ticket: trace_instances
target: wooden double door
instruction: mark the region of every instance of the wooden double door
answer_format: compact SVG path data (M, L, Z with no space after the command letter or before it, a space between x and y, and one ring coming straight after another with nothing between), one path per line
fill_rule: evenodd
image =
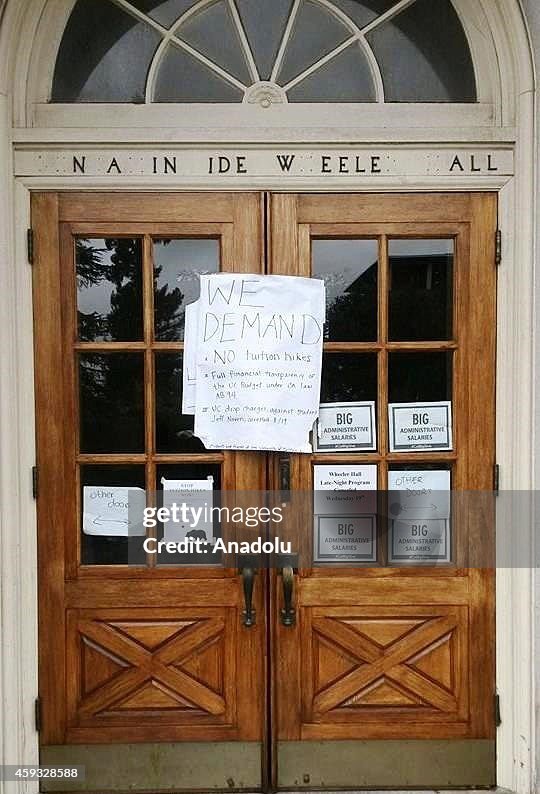
M32 216L36 245L34 276L39 565L39 674L42 763L86 766L86 782L47 782L48 790L159 790L455 787L494 784L494 575L486 556L494 537L490 500L494 462L496 198L490 194L369 195L49 193L33 195ZM376 418L376 448L370 451L323 451L286 457L255 452L207 451L193 433L193 417L181 415L184 307L197 298L198 275L220 271L311 276L326 280L327 301L321 403L373 402ZM383 493L398 472L448 472L453 494L473 494L454 508L437 563L395 554L391 523L380 518L368 562L340 561L340 551L322 560L311 516L287 529L304 554L301 565L258 571L253 578L254 625L245 623L246 571L228 557L163 566L141 548L144 538L88 530L87 497L119 498L125 488L160 492L164 480L211 479L216 492L260 492L282 488L285 471L292 492L310 492L323 475L335 476L354 467L369 467ZM452 442L447 450L390 451L389 404L451 403ZM283 620L285 579L292 592L293 620Z

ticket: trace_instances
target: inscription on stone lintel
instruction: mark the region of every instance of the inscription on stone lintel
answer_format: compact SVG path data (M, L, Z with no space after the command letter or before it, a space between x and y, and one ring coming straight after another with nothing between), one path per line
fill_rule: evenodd
M374 149L352 147L348 149L257 149L212 151L207 149L181 148L174 150L125 149L77 150L22 150L15 152L16 175L25 176L126 177L133 176L205 179L203 178L228 179L285 177L300 179L359 179L368 177L373 179L396 176L500 176L513 174L513 152L510 148L490 149L410 148Z

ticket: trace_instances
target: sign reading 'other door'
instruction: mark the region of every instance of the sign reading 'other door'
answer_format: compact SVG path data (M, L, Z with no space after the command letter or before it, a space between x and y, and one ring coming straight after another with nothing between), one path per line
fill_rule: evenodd
M201 297L186 314L184 389L184 409L195 413L195 433L208 449L231 449L311 452L308 436L318 413L321 374L323 326L325 317L325 289L322 280L282 276L266 276L242 274L201 275Z

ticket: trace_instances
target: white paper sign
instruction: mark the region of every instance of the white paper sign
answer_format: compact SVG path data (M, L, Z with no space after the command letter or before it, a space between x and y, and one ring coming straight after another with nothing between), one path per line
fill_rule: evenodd
M325 289L323 280L294 277L220 273L201 276L201 291L197 307L196 335L192 337L192 326L188 332L188 346L195 345L196 372L195 399L195 432L207 449L233 449L310 452L309 433L318 414L325 305ZM194 352L186 350L189 362Z
M357 450L372 451L376 449L375 406L375 402L353 402L351 403L325 403L320 405L318 422L314 432L314 451L353 451Z
M450 401L432 403L424 402L406 404L402 403L389 404L389 424L390 452L425 450L441 451L452 450L452 414Z
M187 509L175 519L164 522L164 540L177 542L183 541L187 538L197 538L209 542L213 540L213 522L212 518L213 496L213 476L199 480L168 480L162 477L161 482L163 489L163 506L171 510L174 503L179 507L185 505Z
M163 506L171 510L174 503L179 507L185 504L186 508L183 514L179 514L177 519L164 522L164 541L183 541L187 538L197 538L209 542L213 540L213 522L212 518L213 496L213 477L209 476L207 479L195 480L168 480L162 477L161 482L163 489Z
M390 562L450 562L450 538L449 527L450 523L448 519L437 520L408 519L404 520L395 520L391 522L391 545Z
M351 516L316 516L314 562L337 561L341 562L354 561L368 562L376 560L376 515L361 516L353 515Z
M314 469L314 562L335 561L374 561L376 557L377 470L377 465L351 466L316 465Z
M450 472L446 470L396 470L388 472L388 506L390 518L404 520L411 518L428 520L433 519L446 519L450 517Z
M146 505L146 495L144 489L136 487L121 487L103 485L99 486L83 486L83 530L84 534L96 536L122 537L144 536L146 531L143 525L143 511Z
M193 415L195 412L196 398L196 369L197 365L196 358L197 329L198 321L198 308L199 304L198 301L186 306L185 313L184 336L183 373L182 404L182 413L185 415Z

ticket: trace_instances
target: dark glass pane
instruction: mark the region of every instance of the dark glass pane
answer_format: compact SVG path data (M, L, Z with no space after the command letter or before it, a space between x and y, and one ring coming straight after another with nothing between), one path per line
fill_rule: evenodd
M111 2L91 0L78 0L68 22L60 47L55 69L52 92L52 102L144 102L147 74L154 54L161 40L161 35L146 23L141 22Z
M130 0L133 6L145 13L165 27L171 27L180 17L185 11L194 6L197 0Z
M185 307L199 298L200 275L220 272L220 245L218 240L210 239L166 239L154 241L155 311L155 338L160 341L179 341L184 339Z
M348 15L356 24L361 29L379 16L387 11L392 7L396 5L397 0L332 0L332 3Z
M278 77L279 84L284 85L332 50L352 35L351 31L333 15L318 4L306 0L300 7L296 17Z
M120 238L88 238L76 240L76 263L78 310L78 332L80 341L139 341L143 339L142 313L142 245L140 239Z
M213 479L213 486L212 503L208 502L208 507L220 508L221 468L218 464L174 464L157 466L157 478L158 504L163 504L163 495L164 485L162 480L206 480L210 475ZM221 551L212 554L209 546L206 553L183 554L162 552L157 559L158 564L167 565L197 564L210 565L220 564L222 557ZM199 525L207 538L212 530L214 539L221 537L222 533L219 515L213 514L210 528L201 521ZM175 526L169 522L167 529L163 524L158 527L158 539L176 540ZM190 536L202 538L201 529L193 529ZM168 528L169 532L165 535Z
M144 452L144 362L142 354L92 354L80 354L79 365L80 397L80 448L82 453L113 453Z
M206 7L190 16L177 30L177 36L218 65L248 86L253 82L248 69L241 40L227 4L223 2L217 2Z
M109 565L146 564L146 558L143 546L144 536L128 537L88 534L84 529L84 518L83 514L85 503L83 488L93 486L105 495L107 490L113 488L145 488L145 471L144 466L118 466L90 465L81 467L81 524L83 528L81 536L81 563L88 565Z
M390 240L389 246L390 280L389 307L389 333L391 341L449 340L452 335L452 285L454 240Z
M323 360L321 386L321 403L368 401L377 401L377 354L345 354L323 353Z
M351 45L346 49L292 88L286 93L290 102L374 102L376 98L374 85L369 64L365 55L358 45Z
M182 415L182 371L183 357L181 353L156 354L155 362L156 384L156 443L157 451L162 453L191 452L205 451L204 446L200 440L193 435L194 417Z
M405 10L367 34L367 38L373 49L382 73L386 102L443 102L447 101L476 102L476 83L473 64L466 37L459 19L450 0L418 0Z
M377 294L378 242L374 240L332 239L313 239L312 244L312 276L324 279L326 288L327 314L325 328L325 339L333 341L373 341L377 339Z
M452 353L440 352L432 353L389 353L389 403L423 402L428 401L436 402L450 400L452 396Z
M259 72L261 80L269 80L292 6L293 0L272 0L272 2L261 2L257 0L236 0L237 7L253 53Z
M204 64L177 46L169 45L158 72L155 85L154 100L158 102L241 102L243 98L243 92L223 79Z

